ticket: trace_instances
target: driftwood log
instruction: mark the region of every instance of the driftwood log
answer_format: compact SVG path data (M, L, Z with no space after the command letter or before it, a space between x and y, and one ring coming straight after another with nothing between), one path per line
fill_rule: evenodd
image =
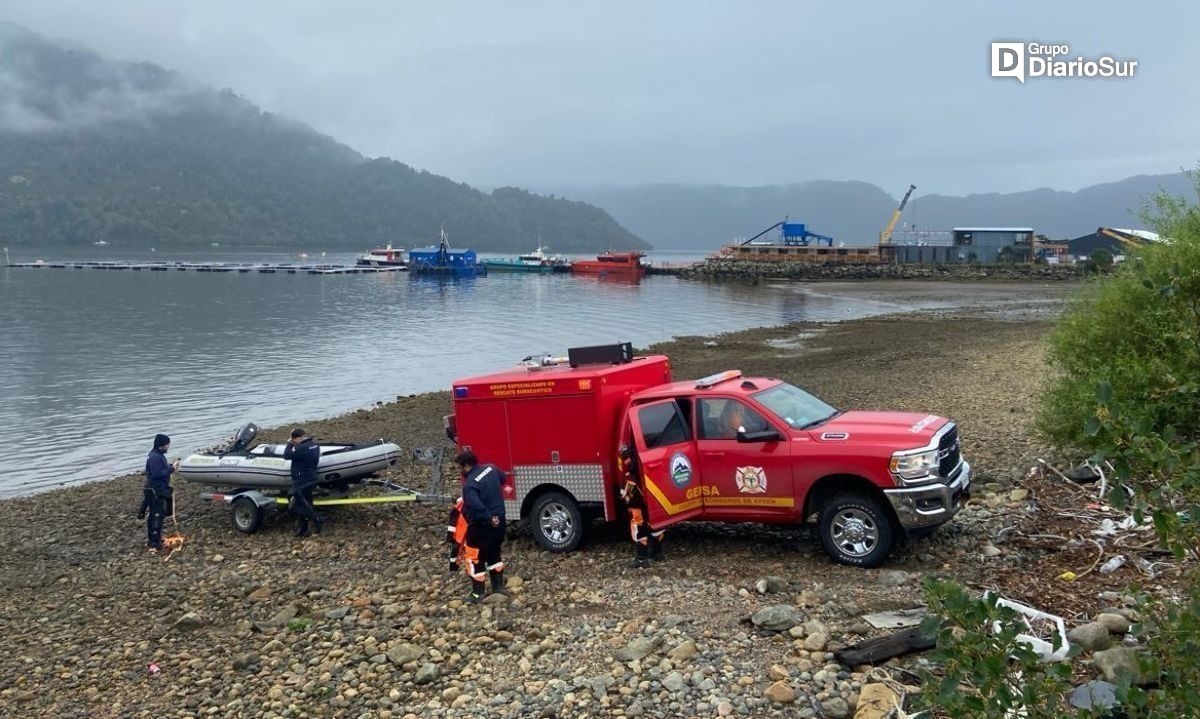
M912 627L884 637L864 641L836 651L835 658L842 664L852 667L867 664L873 665L894 657L930 649L936 646L936 635L923 633L920 627Z

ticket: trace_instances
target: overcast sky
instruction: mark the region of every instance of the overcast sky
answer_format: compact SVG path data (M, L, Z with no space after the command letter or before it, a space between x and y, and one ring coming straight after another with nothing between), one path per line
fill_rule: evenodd
M293 116L371 156L382 155L484 187L507 184L547 188L574 184L672 182L760 185L819 179L857 179L876 183L897 197L911 181L923 194L1010 191L1040 187L1072 189L1136 174L1174 172L1200 161L1200 99L1195 74L1200 65L1200 3L1187 0L1140 2L1063 1L849 3L749 0L547 0L542 2L349 0L0 0L0 15L49 37L73 39L111 57L155 62L218 87L229 87L268 110ZM1026 83L989 77L989 43L998 39L1070 44L1073 55L1114 55L1140 61L1133 80L1032 79Z

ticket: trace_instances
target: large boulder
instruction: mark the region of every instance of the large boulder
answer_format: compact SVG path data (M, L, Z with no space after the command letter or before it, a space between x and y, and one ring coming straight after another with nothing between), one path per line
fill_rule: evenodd
M769 631L786 631L792 627L801 624L805 618L795 606L781 604L764 607L753 614L750 619L755 626Z
M1092 660L1093 665L1102 672L1105 680L1114 684L1120 684L1122 680L1128 680L1131 684L1144 685L1153 681L1152 673L1143 671L1139 659L1137 651L1131 647L1118 646L1094 653Z
M1108 627L1098 622L1091 622L1074 628L1069 631L1067 637L1070 642L1085 651L1094 651L1106 649L1112 645L1112 639Z

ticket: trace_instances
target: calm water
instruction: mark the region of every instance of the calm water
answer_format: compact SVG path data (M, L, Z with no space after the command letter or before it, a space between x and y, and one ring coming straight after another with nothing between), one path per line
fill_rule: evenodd
M849 299L807 292L799 285L749 288L654 277L632 284L561 275L502 275L448 282L391 274L352 276L227 274L0 268L0 496L20 494L140 469L156 431L173 436L173 457L220 441L245 421L267 426L329 416L406 394L447 388L455 377L512 366L524 356L545 352L561 354L570 346L629 341L641 346L675 336L703 334L803 320L845 319L893 311L902 305L871 299ZM295 256L254 254L190 255L157 253L154 259L296 262ZM44 259L124 259L117 251L86 258L78 254ZM324 261L353 263L353 255L329 255ZM29 261L38 257L14 254L12 261Z

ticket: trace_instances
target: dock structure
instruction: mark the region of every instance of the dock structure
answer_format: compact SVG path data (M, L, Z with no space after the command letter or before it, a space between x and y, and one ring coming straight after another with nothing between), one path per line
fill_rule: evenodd
M61 269L140 271L155 272L182 271L222 273L306 274L321 275L371 274L406 271L408 267L400 266L335 265L324 264L228 263L181 262L59 261L40 261L8 263L6 267L39 269L44 268Z

